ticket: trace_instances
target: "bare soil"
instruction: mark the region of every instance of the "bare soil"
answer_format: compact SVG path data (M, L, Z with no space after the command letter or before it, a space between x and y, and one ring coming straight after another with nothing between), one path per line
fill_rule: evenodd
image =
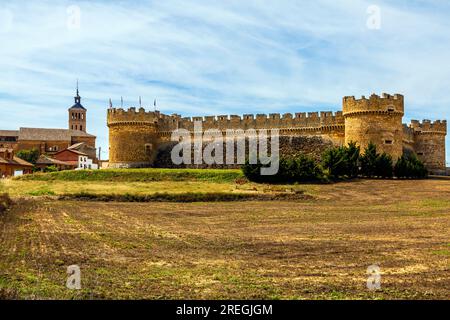
M308 192L315 198L292 201L267 201L172 203L165 202L137 203L75 201L52 201L45 198L29 200L17 199L15 207L0 216L0 298L7 299L243 299L449 299L450 279L450 180L396 181L365 180L331 185L308 186ZM81 267L82 290L73 291L66 288L67 267L74 264ZM367 289L367 267L378 264L381 271L381 289L374 292Z

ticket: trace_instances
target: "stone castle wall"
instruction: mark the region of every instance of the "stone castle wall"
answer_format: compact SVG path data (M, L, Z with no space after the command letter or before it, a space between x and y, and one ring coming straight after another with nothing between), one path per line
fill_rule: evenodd
M328 136L311 136L280 136L279 141L280 150L279 153L285 156L296 156L302 154L307 154L316 160L320 160L321 156L325 150L334 146L335 144ZM227 148L226 139L225 139L222 152L223 156L223 164L219 164L209 165L205 163L198 165L194 164L194 155L195 149L193 145L191 145L191 164L176 165L172 162L171 155L172 148L179 142L163 142L158 148L158 152L153 165L154 167L163 168L239 168L237 156L237 144L233 143L234 165L225 164ZM248 154L249 146L248 138L246 139L245 146L246 154ZM202 151L203 153L209 141L204 141L202 145ZM268 143L268 147L270 148L270 143Z
M110 164L114 167L134 167L159 166L172 167L168 160L171 155L166 153L174 143L170 142L173 131L186 128L194 137L194 123L201 123L203 131L213 129L224 133L228 130L269 129L279 129L282 154L292 154L298 152L306 153L315 157L333 144L337 146L354 141L364 149L371 142L375 143L379 151L389 153L395 161L405 152L416 152L435 173L445 168L445 138L447 130L447 121L427 122L414 121L408 126L402 123L404 112L404 97L399 94L391 95L385 94L381 96L373 95L368 98L343 97L343 112L318 112L287 114L281 115L277 113L266 115L262 114L254 115L232 116L182 117L176 114L166 115L158 111L148 112L143 108L131 108L127 110L112 108L108 109L108 124L110 132Z

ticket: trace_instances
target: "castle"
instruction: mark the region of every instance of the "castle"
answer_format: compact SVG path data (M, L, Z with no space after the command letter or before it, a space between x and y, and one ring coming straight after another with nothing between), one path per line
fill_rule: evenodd
M363 149L371 142L376 144L379 152L385 152L393 157L394 161L406 153L416 153L433 174L446 174L445 141L447 131L447 120L432 122L428 119L421 122L414 120L409 125L403 124L404 108L404 96L400 94L391 95L387 94L380 96L373 94L368 98L364 97L357 99L352 96L343 98L343 110L338 112L318 112L287 114L282 115L275 113L268 116L263 114L238 116L229 115L183 118L178 114L166 115L158 111L146 112L144 108L130 108L126 111L121 108L113 108L111 103L107 116L107 122L109 129L110 167L142 167L161 166L160 159L167 150L173 130L187 129L194 135L194 122L201 121L204 130L217 129L224 132L228 129L256 130L265 129L279 129L282 153L303 152L320 154L329 146L339 146L354 141ZM162 166L170 166L163 163Z

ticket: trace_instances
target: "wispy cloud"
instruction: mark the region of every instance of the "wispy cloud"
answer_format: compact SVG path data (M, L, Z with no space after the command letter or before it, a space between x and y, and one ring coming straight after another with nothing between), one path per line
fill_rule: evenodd
M263 112L309 111L319 109L339 110L342 96L387 92L405 94L407 101L407 121L411 118L449 118L450 57L450 6L447 1L368 1L364 0L274 1L183 1L179 0L159 1L22 1L0 1L0 127L12 129L21 126L63 127L66 123L66 108L71 105L75 80L79 77L85 105L89 108L90 131L99 136L99 145L107 146L107 129L105 125L105 114L109 97L117 104L123 95L127 104L137 104L138 96L143 96L145 104L151 106L156 97L162 112L194 115ZM377 5L381 10L381 30L367 29L367 7ZM78 31L67 28L67 7L75 5L81 9L81 27Z

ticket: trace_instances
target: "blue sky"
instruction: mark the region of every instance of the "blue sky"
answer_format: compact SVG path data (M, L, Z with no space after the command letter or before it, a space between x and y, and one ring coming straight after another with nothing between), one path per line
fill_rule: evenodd
M411 119L450 119L450 19L450 2L446 0L408 1L323 0L271 1L187 1L183 0L147 1L0 1L0 129L15 129L21 126L58 128L67 126L67 108L73 104L76 79L79 78L82 102L88 109L88 130L98 136L98 145L107 150L106 112L109 98L118 106L122 95L126 106L137 106L140 95L146 108L152 109L155 97L163 113L179 113L186 116L202 115L340 110L342 97L348 95L360 96L375 93L403 93L406 98L406 123ZM374 5L380 9L380 29L367 28L368 8ZM80 24L71 24L74 4L80 9ZM447 143L447 161L450 161L450 143Z

